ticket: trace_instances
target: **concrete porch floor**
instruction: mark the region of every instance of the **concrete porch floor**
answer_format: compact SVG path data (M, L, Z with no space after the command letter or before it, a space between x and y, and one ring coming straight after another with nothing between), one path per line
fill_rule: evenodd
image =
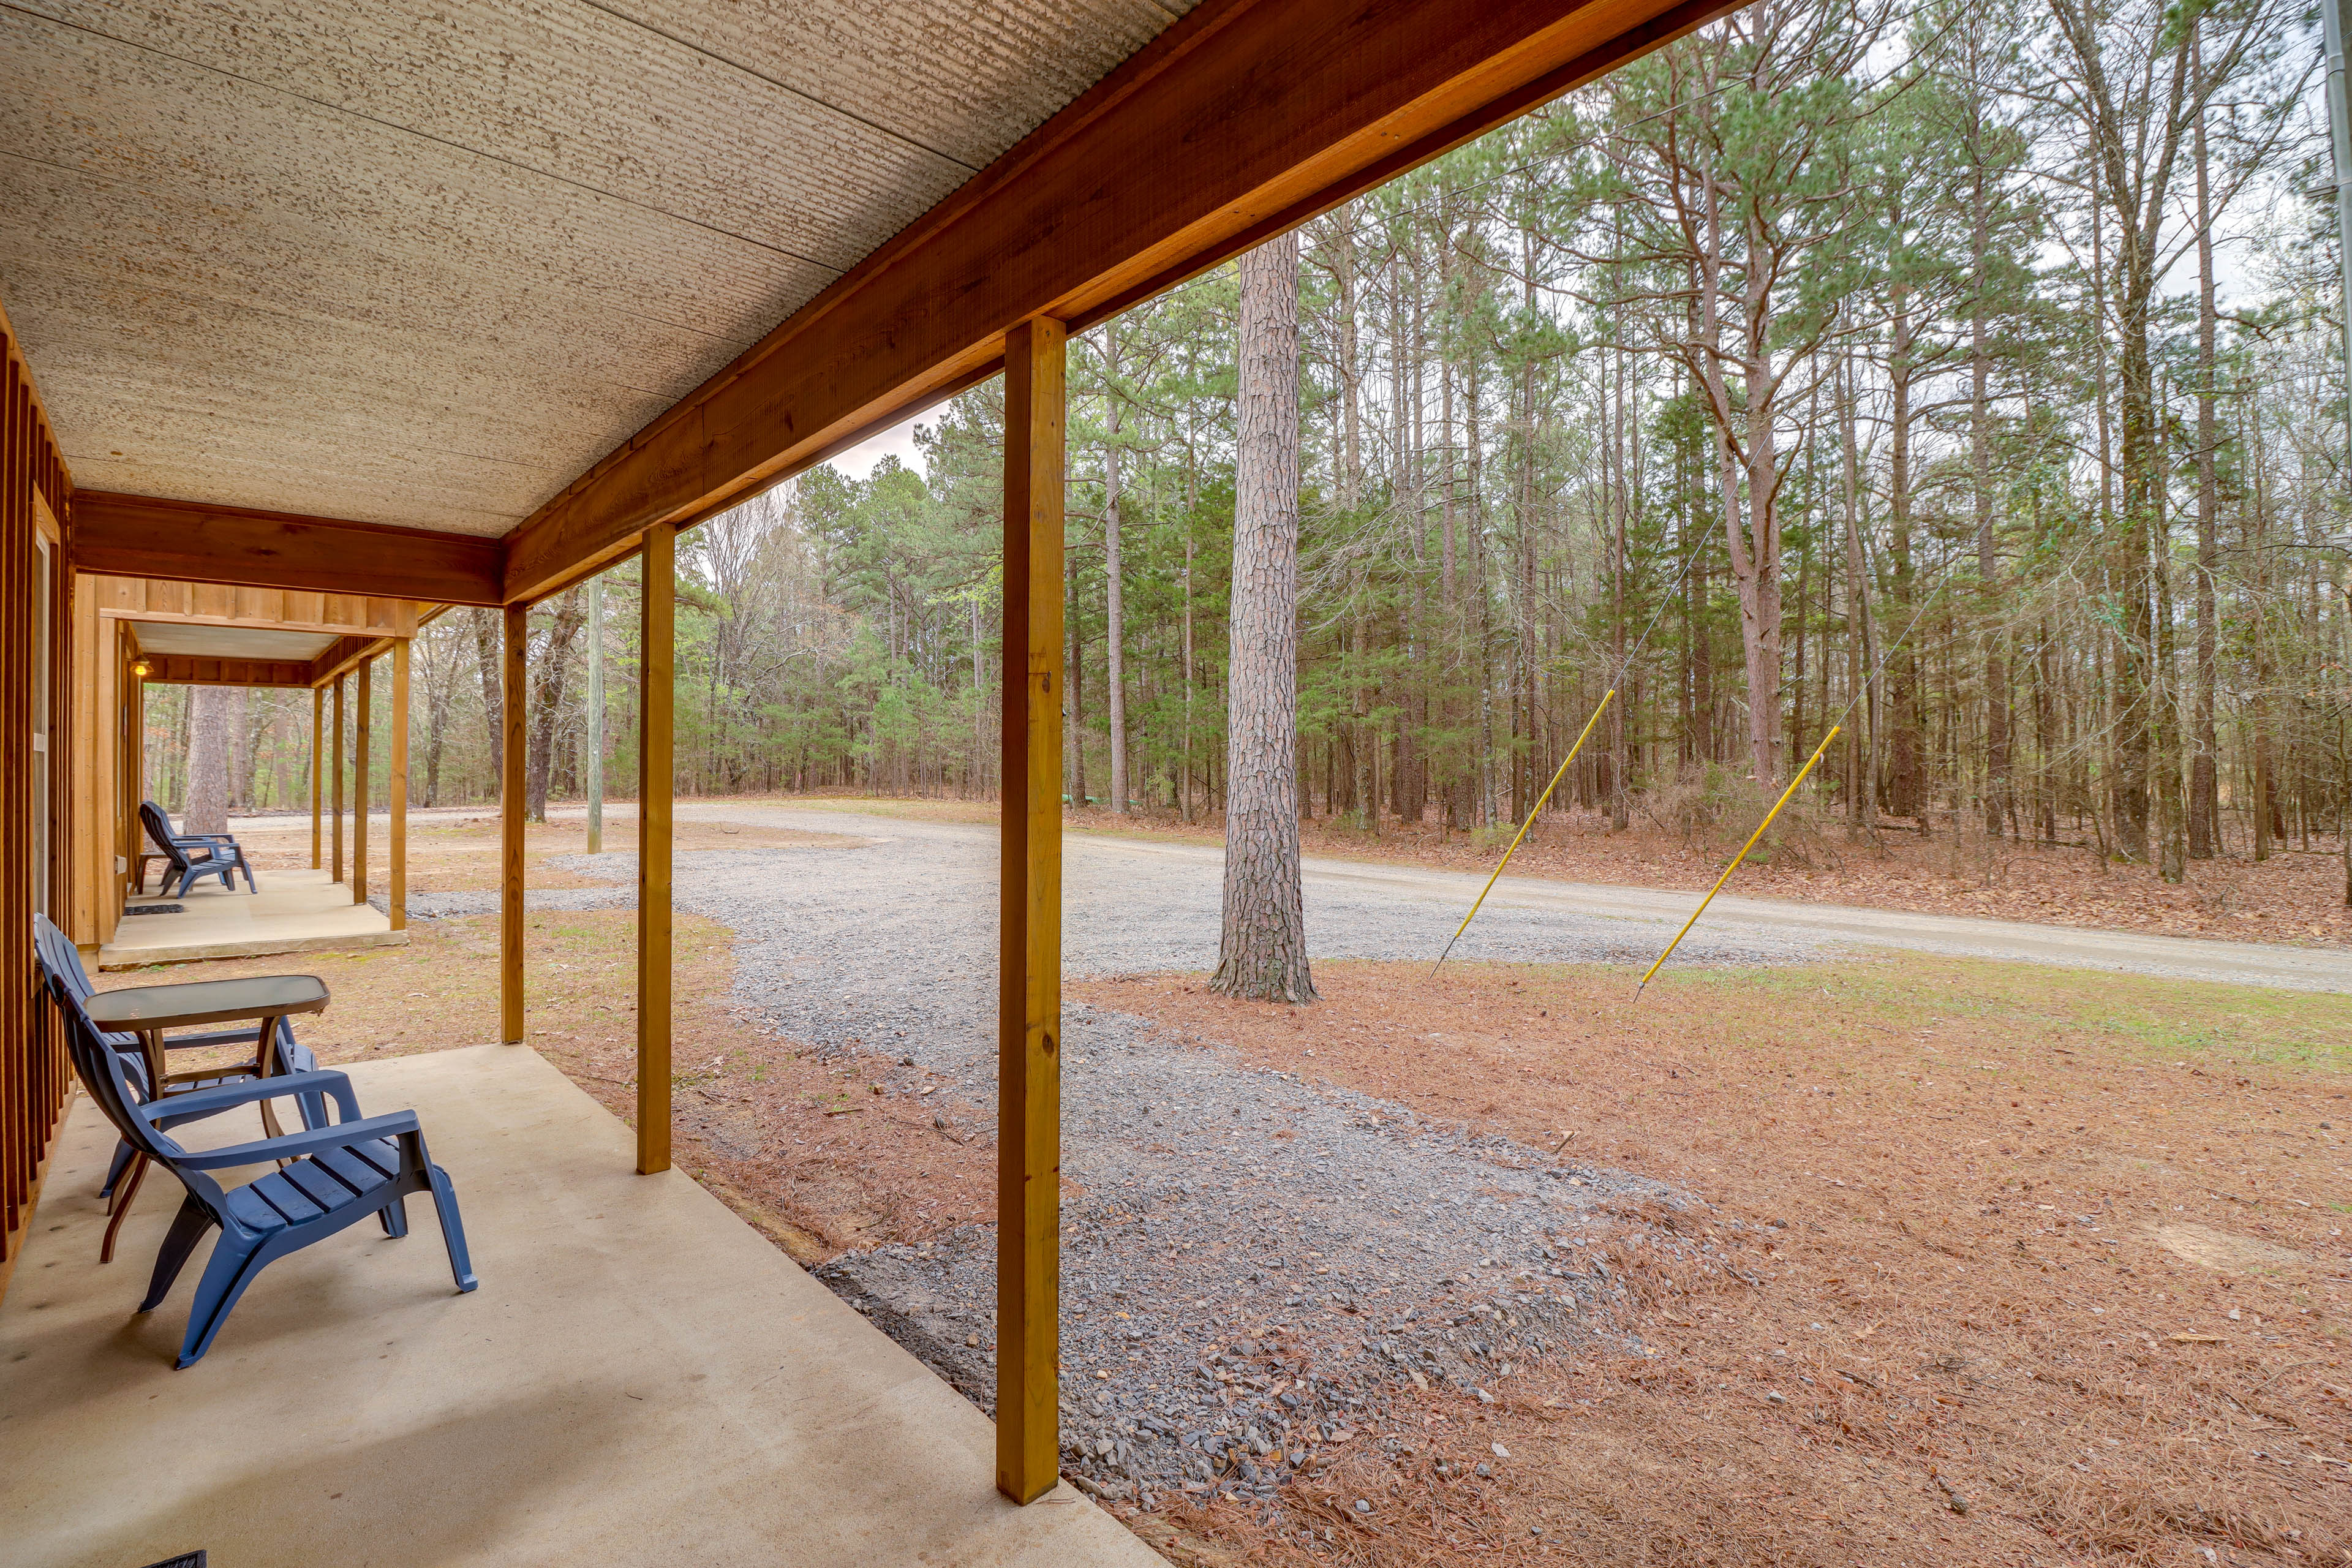
M368 905L352 902L349 886L332 881L326 870L300 869L257 872L257 892L226 890L214 879L181 897L134 896L131 904L179 903L184 912L160 915L126 915L119 921L114 941L100 948L100 969L121 969L156 963L405 944L407 932L392 931L387 916Z
M268 1268L199 1364L172 1370L205 1243L162 1308L144 1318L133 1312L180 1192L152 1173L135 1205L113 1265L97 1264L103 1206L94 1194L114 1138L86 1097L74 1108L0 1319L0 1554L15 1568L128 1568L206 1547L216 1568L458 1564L1159 1564L1160 1557L1066 1485L1024 1510L993 1491L992 1426L976 1410L681 1173L635 1176L627 1129L528 1047L483 1045L352 1068L363 1110L418 1109L434 1158L452 1173L481 1288L455 1295L429 1199L410 1200L411 1235L394 1242L368 1221ZM239 1110L183 1132L214 1147L258 1136L257 1116Z

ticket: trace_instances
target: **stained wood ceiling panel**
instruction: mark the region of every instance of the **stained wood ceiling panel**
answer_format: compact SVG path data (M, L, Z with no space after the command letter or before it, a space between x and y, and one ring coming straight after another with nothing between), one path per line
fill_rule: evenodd
M1013 5L502 3L105 4L93 0L33 0L0 12L0 290L26 342L79 485L99 489L486 534L499 534L1166 26L1184 7L1134 0L1034 0Z

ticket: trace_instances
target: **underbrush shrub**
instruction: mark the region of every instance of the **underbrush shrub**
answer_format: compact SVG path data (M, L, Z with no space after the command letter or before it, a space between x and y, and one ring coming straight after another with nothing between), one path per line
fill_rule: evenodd
M1714 762L1685 765L1649 792L1645 808L1663 829L1678 837L1684 847L1726 859L1738 851L1772 806L1785 784L1769 785L1726 764ZM1750 862L1806 869L1834 868L1840 861L1833 845L1843 826L1823 816L1809 780L1806 788L1793 797L1748 854Z

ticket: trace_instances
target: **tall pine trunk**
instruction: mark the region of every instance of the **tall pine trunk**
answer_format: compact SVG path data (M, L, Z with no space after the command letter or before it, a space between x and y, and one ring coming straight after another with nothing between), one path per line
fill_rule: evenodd
M1988 340L1990 219L1984 163L1979 147L1971 146L1972 203L1970 302L1970 449L1982 640L1981 655L1986 717L1984 817L1987 837L2000 838L2011 814L2011 746L2006 639L2002 628L1991 463L1990 391L1990 352Z
M1286 234L1245 255L1240 261L1237 465L1232 578L1225 850L1220 958L1211 989L1231 996L1299 1003L1315 1000L1305 939L1300 874L1297 715L1297 500L1299 450L1297 240Z
M184 800L182 831L192 834L227 832L233 732L243 689L205 684L192 688L186 788Z
M526 820L545 822L555 732L565 683L571 647L584 620L583 591L575 587L561 596L551 630L541 652L540 667L531 687L530 725L525 763Z
M500 614L497 609L477 608L472 616L476 656L482 695L482 710L486 727L489 769L493 782L499 777L503 732L502 668L502 625Z

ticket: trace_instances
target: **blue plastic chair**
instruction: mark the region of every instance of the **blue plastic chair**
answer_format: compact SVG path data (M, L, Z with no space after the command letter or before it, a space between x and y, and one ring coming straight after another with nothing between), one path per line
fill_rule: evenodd
M347 1074L320 1069L222 1085L143 1104L135 1094L121 1052L111 1047L61 984L49 982L78 1077L126 1142L179 1179L187 1194L159 1253L142 1313L160 1305L206 1229L221 1231L200 1280L176 1366L186 1369L205 1354L240 1296L268 1264L374 1215L393 1237L407 1235L404 1198L414 1193L432 1194L457 1287L461 1294L477 1289L454 1190L446 1172L430 1161L414 1110L362 1119ZM166 1127L288 1092L331 1099L341 1119L335 1123L222 1149L191 1152L168 1135ZM276 1161L291 1162L236 1188L225 1189L207 1173Z
M139 814L147 837L167 862L162 888L162 896L174 896L173 881L178 881L176 895L184 897L197 879L217 875L230 892L235 890L235 873L243 870L249 892L257 891L249 864L236 839L227 834L184 834L173 831L169 817L154 801L142 801ZM143 889L145 862L149 856L140 857L140 885Z
M168 1075L161 1086L148 1084L146 1057L135 1034L101 1032L101 1037L124 1058L125 1071L142 1100L152 1100L160 1095L174 1098L194 1090L260 1077L266 1065L257 1059L185 1074ZM42 971L80 1007L96 993L75 946L44 914L35 914L36 954ZM279 1073L305 1072L317 1068L314 1053L297 1042L289 1020L279 1018L275 1042ZM216 1030L164 1037L166 1050L226 1046L251 1047L252 1031ZM119 1143L98 1195L110 1197L136 1154L127 1140ZM327 1123L324 1096L312 1093L297 1097L303 1126L313 1129Z

